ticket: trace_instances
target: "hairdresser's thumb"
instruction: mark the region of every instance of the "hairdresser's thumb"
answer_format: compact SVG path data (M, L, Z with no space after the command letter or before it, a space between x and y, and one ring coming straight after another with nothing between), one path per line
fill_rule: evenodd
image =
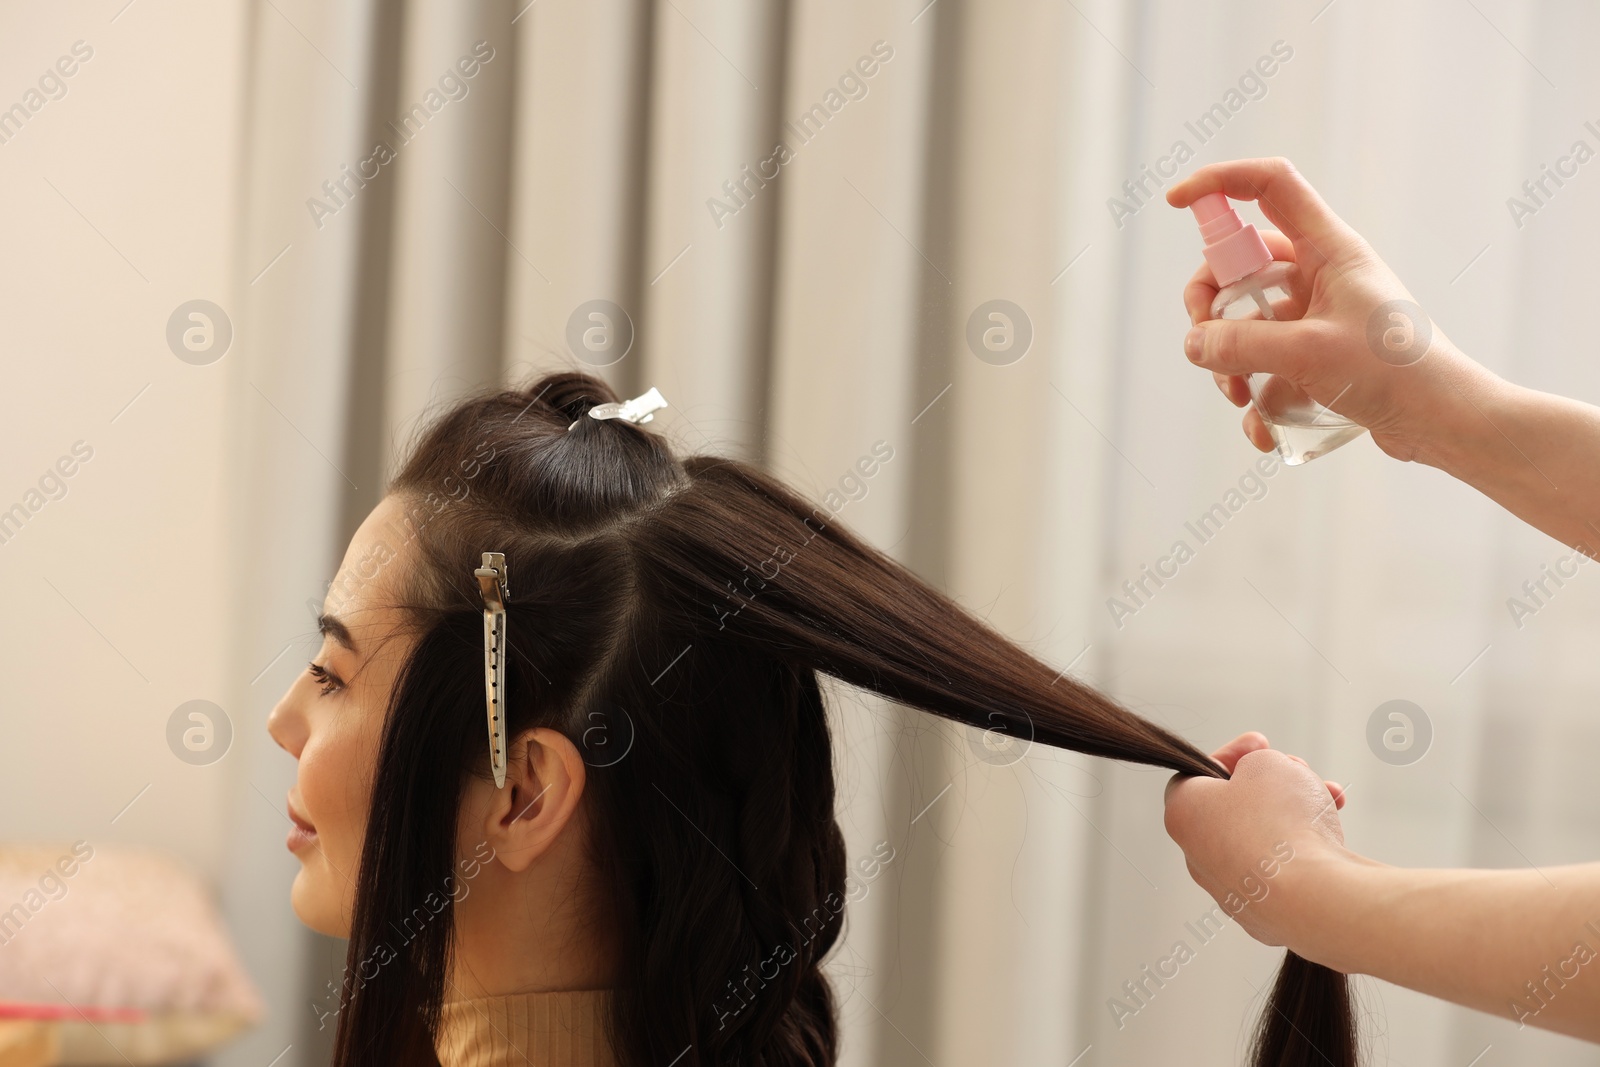
M1164 827L1169 835L1181 848L1186 845L1204 822L1204 814L1210 803L1228 783L1226 779L1176 774L1168 782L1164 792Z
M1245 375L1258 372L1281 374L1293 380L1306 347L1308 327L1302 320L1286 321L1265 321L1257 319L1216 319L1202 322L1192 327L1184 338L1185 353L1192 362L1216 373L1227 375Z

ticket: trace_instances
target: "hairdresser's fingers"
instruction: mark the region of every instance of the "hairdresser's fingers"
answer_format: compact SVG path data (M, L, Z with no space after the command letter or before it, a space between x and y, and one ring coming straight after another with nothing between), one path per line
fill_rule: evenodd
M1334 802L1336 810L1342 810L1345 800L1343 788L1338 783L1325 780L1324 784L1328 790ZM1304 766L1310 766L1303 758L1289 753L1288 758Z
M1173 812L1175 806L1193 807L1209 789L1226 785L1225 779L1178 773L1170 778L1164 789L1164 801L1169 819ZM1170 822L1168 828L1171 834Z
M1256 200L1265 216L1295 242L1302 262L1309 268L1321 265L1311 259L1338 262L1347 252L1359 249L1360 239L1329 207L1301 173L1284 157L1224 161L1201 168L1166 191L1169 205L1186 208L1201 196L1220 191L1233 200Z
M1219 290L1215 280L1215 276L1209 264L1203 261L1191 277L1183 290L1183 298L1186 312L1192 325L1211 317L1210 308Z
M1281 321L1265 321L1257 319L1209 320L1192 326L1184 338L1184 353L1194 363L1214 372L1229 375L1245 375L1257 372L1281 374L1290 381L1296 381L1304 369L1306 352L1321 349L1320 339L1316 335L1319 325L1303 320Z
M1164 788L1164 792L1163 799L1164 803L1169 805L1172 797L1179 784L1190 776L1180 773L1176 773L1169 779Z
M1163 825L1170 838L1188 853L1188 843L1197 835L1205 832L1209 813L1218 810L1223 801L1223 791L1229 788L1230 782L1222 778L1177 774L1167 784L1164 795Z
M1191 325L1211 318L1211 307L1218 291L1213 273L1208 263L1203 262L1185 287L1184 294L1185 307L1190 317ZM1241 376L1213 372L1214 381L1226 399L1238 408L1250 404L1251 396L1247 379ZM1261 234L1275 260L1294 261L1293 243L1280 231L1268 230ZM1296 300L1301 299L1304 294L1296 294Z
M1219 389L1226 398L1237 407L1242 407L1251 401L1247 380L1243 377L1220 374L1213 372L1213 378Z
M1272 439L1272 431L1267 428L1267 420L1261 417L1261 412L1253 408L1244 413L1244 434L1256 448L1259 452L1270 452L1278 447L1278 443Z
M1240 735L1213 752L1211 757L1231 775L1239 759L1247 753L1271 746L1268 740L1261 732L1251 731Z
M1330 794L1326 782L1313 772L1303 759L1270 748L1249 754L1241 759L1228 786L1242 786L1251 806L1267 805L1295 822L1305 818L1317 836L1343 844L1342 826L1335 813L1340 805L1336 796L1331 811L1326 799Z

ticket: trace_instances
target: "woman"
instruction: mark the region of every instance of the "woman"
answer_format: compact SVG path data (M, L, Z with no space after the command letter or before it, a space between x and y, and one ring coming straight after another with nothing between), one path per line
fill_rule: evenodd
M837 1056L836 1005L820 965L840 934L850 866L835 816L832 756L817 671L954 720L1030 741L1212 777L1225 771L1191 746L1038 660L770 477L743 463L707 455L678 460L660 438L618 413L609 387L586 374L565 373L464 400L431 426L350 544L322 615L323 649L270 715L271 735L299 761L289 843L303 864L291 891L296 912L313 929L350 938L333 1063L724 1065L833 1065ZM1291 958L1261 1034L1262 1064L1353 1063L1344 977ZM486 663L497 699L486 705Z

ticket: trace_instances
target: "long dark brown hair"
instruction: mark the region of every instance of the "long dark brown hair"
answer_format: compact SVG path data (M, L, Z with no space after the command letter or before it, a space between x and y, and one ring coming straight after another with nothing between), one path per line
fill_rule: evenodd
M839 937L848 871L836 815L832 754L818 672L950 720L1088 754L1219 777L1224 771L1195 747L1046 664L763 471L726 457L676 457L662 437L627 421L584 418L591 406L619 399L601 379L570 371L465 399L427 426L389 491L421 503L403 598L418 637L392 692L372 795L347 960L363 981L343 986L334 1067L438 1062L432 1049L448 978L452 928L449 898L384 967L370 961L417 912L420 897L454 873L458 800L469 775L488 774L482 671L482 601L472 574L484 551L504 551L510 574L507 736L541 725L562 731L585 755L592 861L606 888L621 959L606 1028L621 1065L833 1067L839 1044L835 999L820 966ZM1255 1037L1257 1067L1355 1067L1355 1036L1344 976L1289 954ZM731 979L759 972L758 992L730 1011Z

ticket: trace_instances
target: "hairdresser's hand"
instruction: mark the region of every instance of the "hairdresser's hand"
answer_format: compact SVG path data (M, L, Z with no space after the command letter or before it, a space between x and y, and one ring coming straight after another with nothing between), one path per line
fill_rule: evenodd
M1165 819L1167 832L1184 851L1190 874L1252 936L1266 944L1295 946L1304 915L1299 887L1327 864L1348 856L1337 812L1344 804L1344 791L1337 783L1323 781L1300 758L1269 749L1266 737L1247 732L1212 755L1233 776L1228 780L1177 775L1167 785Z
M1411 295L1365 241L1332 212L1317 193L1286 159L1233 160L1203 167L1167 191L1167 201L1185 209L1202 195L1219 191L1236 200L1254 200L1278 231L1262 234L1275 259L1295 261L1300 271L1291 310L1302 317L1291 321L1207 320L1218 289L1209 265L1200 266L1183 295L1193 326L1183 341L1188 358L1212 372L1224 395L1238 407L1250 404L1244 375L1262 371L1282 376L1318 402L1368 428L1378 447L1401 460L1426 459L1434 436L1456 421L1452 412L1466 403L1453 381L1467 374L1488 374L1461 354L1415 304ZM1252 406L1242 420L1247 437L1262 451L1273 450L1272 436Z
M1213 755L1232 779L1176 776L1167 787L1166 828L1185 853L1191 875L1257 940L1287 947L1306 959L1345 974L1365 974L1470 1007L1593 1041L1600 1041L1600 985L1588 968L1597 967L1590 934L1600 935L1593 903L1600 898L1600 862L1564 867L1479 870L1413 869L1388 866L1345 849L1336 810L1342 804L1342 789L1320 780L1300 759L1269 749L1261 734L1245 734Z

